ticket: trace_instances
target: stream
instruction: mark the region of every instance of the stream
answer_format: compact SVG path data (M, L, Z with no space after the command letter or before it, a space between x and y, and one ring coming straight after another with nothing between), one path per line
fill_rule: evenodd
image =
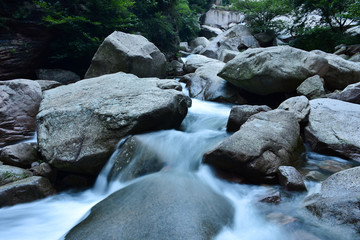
M144 146L157 153L166 164L166 167L194 172L201 180L210 186L213 190L229 199L235 209L234 223L232 227L225 227L215 239L220 240L229 240L233 239L246 240L296 240L317 239L336 240L359 239L359 235L349 228L343 226L335 227L326 222L320 221L301 207L301 202L307 194L318 191L320 184L312 181L306 181L308 193L289 193L276 186L261 186L232 183L217 178L209 166L201 164L203 154L221 142L229 134L225 131L228 117L231 109L231 105L201 101L193 98L193 103L179 130L165 130L143 134L137 136ZM63 239L65 235L70 229L87 216L92 206L105 198L112 193L132 183L130 182L119 182L120 175L108 182L108 176L113 163L111 158L99 175L93 188L79 193L65 192L38 201L6 207L0 209L0 240L36 240L40 239L49 240ZM258 200L274 191L280 191L282 195L282 202L277 204L262 203ZM304 156L308 161L306 168L311 168L314 162L321 161L322 155L307 152ZM334 162L342 159L333 158Z

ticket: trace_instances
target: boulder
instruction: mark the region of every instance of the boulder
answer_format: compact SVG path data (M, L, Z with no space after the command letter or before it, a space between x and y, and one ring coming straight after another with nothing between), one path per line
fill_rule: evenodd
M189 47L188 42L180 42L179 45L180 50L187 52L190 52L191 51Z
M105 239L109 240L114 239L147 239L151 240L168 239L180 240L181 239L211 239L215 237L225 225L230 225L233 219L234 210L228 200L216 193L208 186L191 173L185 173L173 171L168 171L149 175L114 193L93 207L89 215L69 232L65 237L66 240L80 239Z
M189 97L196 98L202 100L233 103L239 104L243 104L247 101L241 97L237 89L223 79L217 76L218 72L224 67L224 63L218 61L216 62L211 62L204 65L196 69L195 73L191 73L184 76L180 81L186 83L186 87L189 91Z
M39 160L38 152L34 144L25 142L24 143L20 143L12 145L7 146L1 149L0 152L0 161L8 165L15 166L23 168L30 168L32 163L35 162Z
M46 91L37 116L38 143L40 151L44 159L56 168L66 171L88 174L97 174L116 147L118 141L126 135L162 129L178 127L187 113L187 109L191 102L181 91L181 85L174 80L162 80L155 78L141 79L132 74L116 73L95 78L83 80L71 85L63 86Z
M360 53L358 53L354 55L348 59L349 61L356 62L360 63Z
M167 76L180 76L184 74L183 68L184 66L184 64L176 60L172 60L167 66Z
M222 50L225 49L231 50L238 51L240 46L244 45L248 48L252 48L259 47L257 40L253 37L247 27L243 25L235 25L235 26L224 32L216 37L212 40L210 42L200 53L201 54L214 59L219 59Z
M358 63L346 60L337 55L331 54L326 53L319 50L315 50L311 52L319 56L324 57L328 61L329 67L328 72L322 77L324 78L326 87L330 89L343 89L350 84L360 82L360 63Z
M244 18L245 18L244 14L236 11L231 11L223 9L218 9L215 7L213 7L207 11L204 15L204 17L202 23L206 25L217 27L227 28L231 23L238 23L243 22Z
M219 60L225 63L226 63L231 60L235 58L239 53L239 51L236 51L224 49L225 50L222 50L220 55Z
M105 39L93 57L91 64L85 75L85 78L90 78L100 76L106 74L120 72L131 73L139 77L164 77L166 70L166 60L164 55L154 44L150 42L144 37L140 35L129 34L117 31L115 31Z
M290 165L295 163L303 149L303 145L300 136L300 127L293 113L282 110L272 110L274 111L261 112L252 116L246 123L241 126L240 130L236 132L224 141L213 150L204 155L203 162L211 165L222 170L234 173L243 178L248 182L261 183L276 183L278 167L282 165Z
M348 159L352 159L360 162L360 105L354 104L332 99L316 99L310 101L310 113L308 119L309 122L305 129L305 137L306 143L308 143L313 151L319 152L328 155L336 155Z
M63 85L60 82L49 80L35 80L40 86L42 91L44 91Z
M42 177L34 176L30 177L0 186L0 207L8 206L23 203L34 201L55 194L55 191L48 179Z
M6 184L32 176L32 174L30 171L20 168L12 166L5 165L1 165L0 168L0 186L2 186Z
M274 93L294 92L298 86L307 78L316 75L324 76L328 69L328 64L325 58L312 53L287 46L276 47L249 49L239 54L232 60L228 62L219 74L220 77L241 88L253 93L261 95L266 95Z
M328 96L329 98L336 99L347 102L353 103L360 104L360 83L354 83L356 84L351 84L346 87L345 89L338 93L332 94Z
M293 191L305 191L307 190L302 176L294 167L290 166L280 166L278 170L278 176L280 185L284 187L286 190Z
M50 165L47 163L43 163L45 162L38 164L33 164L30 170L33 174L35 176L40 176L44 177L48 179L52 182L55 182L57 174L56 170L52 169Z
M360 203L360 167L356 167L336 173L331 176L322 183L320 192L309 196L304 200L303 205L312 213L321 219L326 220L335 225L344 224L352 224L357 231L360 232L360 212L358 207Z
M207 38L203 37L198 37L196 38L190 42L190 47L193 51L196 47L201 46L205 48L209 43L209 40Z
M197 68L204 66L205 64L212 63L219 63L220 61L215 59L209 58L205 56L196 54L189 56L186 60L184 67L184 71L187 73L191 73L195 72Z
M235 132L239 130L242 125L253 115L258 113L261 112L271 111L271 108L265 105L258 106L254 105L236 105L232 107L227 124L227 131L231 132Z
M23 79L15 79L17 80L4 81L0 82L0 147L21 140L32 138L32 136L35 131L35 118L38 111L42 95L41 88L37 82Z
M304 96L300 96L296 97L293 97L286 100L282 103L279 105L278 109L280 109L292 112L296 117L299 122L304 120L308 115L310 111L310 109L309 100Z
M258 41L260 46L263 47L268 47L275 46L276 44L276 36L275 32L262 32L254 35L255 39Z
M220 29L216 27L213 27L205 25L201 25L201 29L199 35L200 36L202 36L208 39L210 39L214 37L216 37L222 33L223 31Z
M70 71L61 69L38 69L36 73L37 73L37 76L38 80L50 80L58 82L62 84L67 84L76 82L80 80L80 77L76 74Z
M324 87L324 79L317 75L315 75L305 80L298 86L296 90L299 95L303 95L310 99L310 100L318 98L325 97L326 93Z

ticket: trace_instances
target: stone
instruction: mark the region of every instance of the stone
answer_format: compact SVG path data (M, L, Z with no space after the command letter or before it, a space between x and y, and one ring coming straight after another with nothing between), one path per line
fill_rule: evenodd
M202 36L208 39L210 39L214 37L216 37L222 33L223 31L219 28L205 25L201 25L201 29L199 35L200 36Z
M324 57L328 61L329 67L328 72L322 77L324 78L326 87L333 90L338 89L342 90L343 89L350 84L360 82L360 63L358 63L346 60L336 55L323 52L319 50L315 50L311 52L319 56Z
M1 165L0 168L0 186L2 186L6 184L32 176L32 174L30 171L20 168L12 166L5 165Z
M329 98L336 99L347 102L353 103L360 104L360 83L354 83L356 84L351 84L346 87L345 89L340 92L333 94L330 95Z
M203 162L219 169L230 172L235 173L249 182L258 183L276 183L278 167L284 165L289 165L294 164L304 149L300 135L300 127L293 113L282 110L272 110L274 111L261 112L250 117L248 121L241 126L240 130L224 140L214 149L208 152L204 155Z
M245 17L243 13L240 13L236 11L230 11L222 9L211 8L210 10L206 12L204 17L203 24L206 25L216 27L227 27L232 23L238 23L243 22L243 21Z
M310 100L318 98L325 97L326 93L324 87L324 79L317 75L315 75L305 80L298 86L296 90L299 95L303 95L310 99Z
M167 76L180 76L184 74L183 68L184 66L184 64L176 60L172 60L167 66Z
M239 50L239 46L244 45L248 48L254 48L259 47L257 40L253 37L247 27L243 25L235 25L235 26L224 32L216 37L212 41L211 39L210 43L199 53L205 56L216 59L220 58L221 51L225 49L230 50L237 51Z
M50 89L55 88L62 85L60 82L49 80L35 80L40 86L42 91L45 91Z
M281 187L282 185L286 190L291 191L305 191L307 190L302 176L294 167L290 166L280 166L278 170L278 176Z
M36 73L37 73L37 76L38 80L50 80L58 82L62 84L67 84L76 82L80 80L80 77L76 74L73 72L67 70L59 69L38 69Z
M220 55L219 60L224 62L225 63L226 63L235 58L239 53L239 51L236 51L224 49L225 50L222 50Z
M203 37L198 37L194 39L190 42L190 47L192 50L199 46L201 46L205 48L209 43L209 40L207 38Z
M178 127L187 113L187 108L191 105L191 100L181 92L181 85L174 80L162 80L155 78L141 79L132 74L116 73L90 79L83 80L71 85L62 86L46 91L37 116L38 146L44 160L53 167L65 171L84 174L97 174L114 151L119 140L127 135L145 132Z
M358 53L354 55L347 60L354 62L358 62L359 64L360 60L360 53Z
M287 46L276 47L249 49L239 54L232 60L227 63L219 75L221 77L238 87L247 91L260 95L268 95L274 93L283 93L295 91L298 86L307 78L315 75L324 76L328 69L328 64L326 59L315 54Z
M190 52L191 51L189 46L188 43L189 42L180 42L179 45L180 50L187 52Z
M327 155L333 155L342 157L347 159L351 159L356 161L360 161L360 128L358 127L360 124L360 105L341 101L333 99L316 99L310 101L310 113L308 119L309 123L305 128L305 140L313 151L326 154Z
M271 111L271 108L265 105L258 106L254 105L236 105L232 107L227 124L227 131L230 132L234 132L238 131L243 124L253 115L258 113L261 112Z
M220 232L223 227L231 224L234 216L234 209L227 199L213 191L209 186L200 181L194 174L175 171L163 171L158 173L149 175L142 178L130 185L114 193L93 207L89 215L71 230L65 237L66 240L80 239L154 239L212 239Z
M336 173L335 173L322 183L320 192L311 195L305 198L303 204L305 208L318 217L328 221L335 225L344 224L351 224L359 233L360 229L360 211L358 207L360 203L360 167L356 167Z
M270 47L276 45L276 37L277 37L275 33L273 32L262 32L254 35L254 36L259 43L260 47Z
M278 109L280 109L292 112L296 117L299 123L300 122L304 120L305 120L308 115L310 111L310 109L309 100L304 96L300 96L296 97L293 97L286 100L282 103L279 105Z
M317 171L311 171L306 174L305 179L311 181L318 181L316 182L324 181L327 177L327 176Z
M245 99L241 97L237 89L223 79L217 76L218 72L224 67L224 63L218 61L216 62L211 62L206 64L196 69L195 73L191 73L184 76L180 81L186 83L186 87L189 91L189 96L197 99L211 101L232 103L241 104L247 103Z
M38 165L34 166L31 166L30 170L33 174L35 176L40 176L44 177L48 179L52 182L55 182L57 174L56 170L52 169L50 165L48 163L44 163L44 162Z
M209 58L205 56L196 54L194 55L192 55L187 58L184 67L184 71L187 73L191 73L195 72L197 68L204 66L205 64L212 63L219 63L220 61L215 59Z
M154 44L150 42L144 37L140 35L129 34L117 31L115 31L105 39L98 49L93 58L90 66L85 75L85 78L90 78L112 73L120 72L131 73L139 77L165 77L166 69L166 60L164 55Z
M17 80L1 81L0 84L0 147L6 145L14 143L21 140L25 140L31 138L36 129L35 120L39 107L42 96L41 87L37 82L31 80L21 79L15 79Z
M258 201L260 202L264 202L268 203L277 204L281 202L281 195L279 191L273 191L269 192Z
M12 145L7 146L1 149L0 150L0 161L1 161L8 165L15 166L23 168L30 168L32 163L37 161L39 158L37 149L34 146L34 144L23 142L25 143L20 143Z
M30 177L0 186L0 207L15 205L16 204L29 202L37 200L55 194L55 191L48 179L42 177L34 176Z
M320 169L332 174L338 172L351 168L351 165L345 163L341 163L337 161L331 160L322 160L318 166Z

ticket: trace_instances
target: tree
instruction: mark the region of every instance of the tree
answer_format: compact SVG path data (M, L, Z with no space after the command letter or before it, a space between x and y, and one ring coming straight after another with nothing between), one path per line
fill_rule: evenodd
M251 30L255 33L273 31L277 32L284 28L284 21L275 18L282 16L287 15L291 13L291 9L290 4L288 0L266 0L262 1L254 0L234 0L233 5L235 10L245 13L245 19Z

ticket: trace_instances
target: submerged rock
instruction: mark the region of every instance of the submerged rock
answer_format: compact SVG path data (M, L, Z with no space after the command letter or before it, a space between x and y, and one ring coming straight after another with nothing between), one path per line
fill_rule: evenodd
M173 80L162 80L155 78L141 79L132 74L116 73L95 78L83 80L71 85L63 86L46 91L37 118L38 140L39 150L46 161L56 168L66 171L89 174L97 174L114 150L119 140L126 135L162 129L175 128L179 126L187 113L187 109L191 102L180 90L180 84Z
M234 214L234 210L228 200L216 193L208 186L191 173L185 173L172 171L149 175L114 193L93 207L89 216L72 229L65 237L66 240L81 239L105 239L109 240L114 239L147 239L151 240L172 239L176 240L185 239L212 239L221 230L223 226L231 224Z
M239 177L243 177L247 182L264 183L268 182L273 183L277 182L277 172L280 165L289 165L295 163L303 149L303 145L300 136L300 127L293 113L282 110L274 110L267 112L261 112L250 117L248 121L241 126L240 130L235 133L225 140L217 147L204 155L203 162L204 162L222 170L237 174Z
M21 140L32 138L32 136L35 131L35 121L38 111L42 95L41 88L37 82L31 80L21 79L14 79L16 80L0 81L0 147Z
M316 75L324 76L328 70L328 64L326 59L313 53L308 52L287 46L276 47L249 49L239 54L233 59L227 63L219 75L221 77L235 85L250 92L261 95L266 95L274 93L281 93L295 91L298 86L307 78Z
M150 42L144 37L140 35L129 34L117 31L115 31L105 39L93 57L91 64L85 75L85 78L90 78L112 73L120 72L131 73L139 77L165 77L166 67L166 60L164 55L154 44Z
M305 129L305 139L306 141L314 151L330 155L335 155L354 160L360 161L360 105L354 104L332 99L316 99L310 101L310 106L311 108L309 116L309 122Z

